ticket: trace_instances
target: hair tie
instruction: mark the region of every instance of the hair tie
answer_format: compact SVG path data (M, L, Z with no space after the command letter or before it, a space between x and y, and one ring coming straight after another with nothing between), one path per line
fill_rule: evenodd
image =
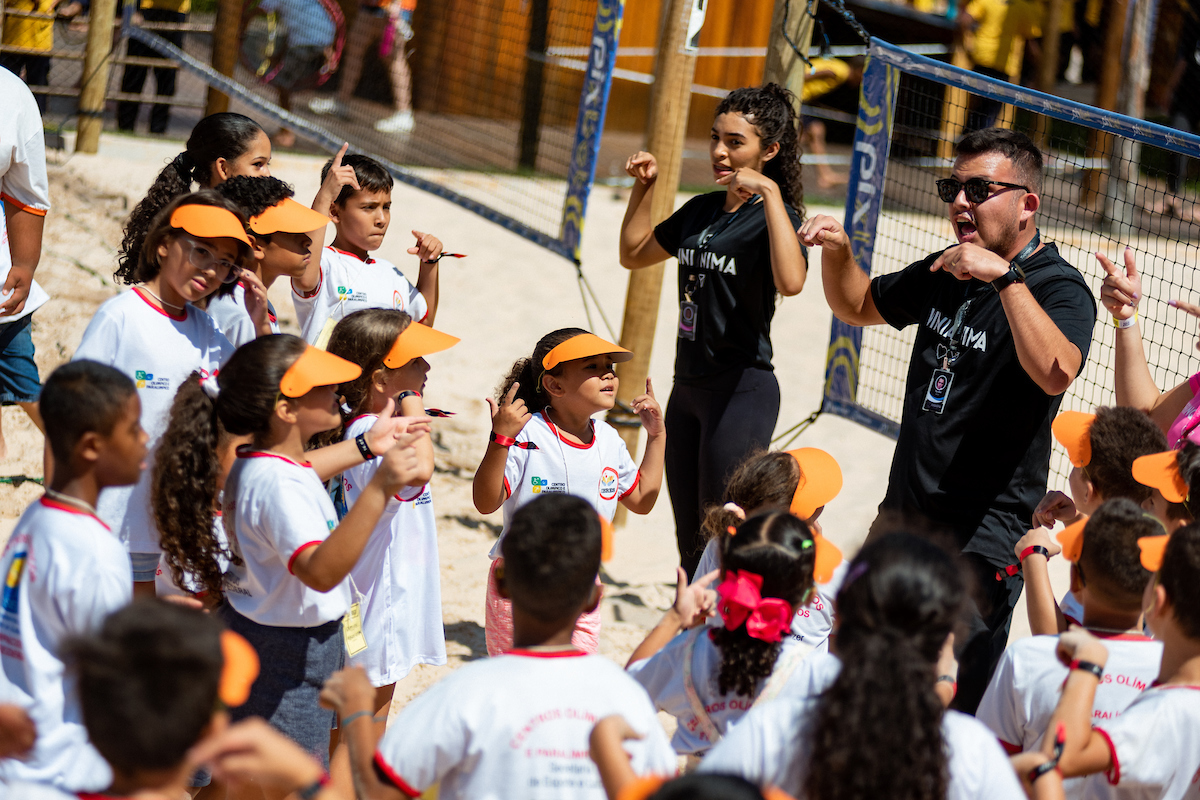
M719 600L718 609L727 630L733 630L745 623L747 635L753 638L770 643L780 643L784 632L790 630L792 615L791 605L779 598L763 598L761 594L762 576L746 571L735 571L727 573L724 580L717 589Z
M206 371L200 371L199 384L201 389L211 400L215 401L218 397L220 392L220 388L217 380L219 369L213 371L211 374Z
M737 532L737 527L730 525L726 527L726 532L731 536L736 536Z
M195 163L187 151L183 151L176 156L171 163L183 181L189 185L193 182L193 174Z
M737 503L731 502L726 502L722 508L727 511L735 515L740 520L745 521L746 517L745 511Z

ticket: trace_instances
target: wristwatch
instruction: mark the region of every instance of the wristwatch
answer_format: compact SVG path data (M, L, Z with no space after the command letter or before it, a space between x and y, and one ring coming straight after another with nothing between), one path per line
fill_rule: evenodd
M993 280L990 284L995 291L999 292L1014 283L1024 283L1026 279L1025 272L1016 263L1012 263L1008 272Z

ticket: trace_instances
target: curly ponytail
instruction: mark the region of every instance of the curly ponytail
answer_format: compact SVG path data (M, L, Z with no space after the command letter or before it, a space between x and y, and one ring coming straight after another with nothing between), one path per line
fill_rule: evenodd
M226 112L206 116L194 127L185 147L158 175L142 200L135 206L126 222L117 260L118 264L113 277L120 283L131 284L139 282L137 275L139 260L147 234L157 215L175 198L190 191L193 181L203 187L212 186L213 166L221 157L230 162L244 154L259 135L266 135L262 127L251 119L240 114Z
M734 470L727 483L723 503L733 503L742 508L744 513L753 513L759 510L788 508L796 491L800 476L799 464L788 452L759 450L750 453ZM721 505L714 504L706 509L701 531L706 540L721 537L727 532L729 526L739 527L743 519Z
M516 398L523 400L531 413L543 411L549 404L549 397L541 388L542 364L545 358L554 347L574 337L589 332L580 328L564 328L552 332L542 337L536 345L531 357L517 359L497 388L496 397L497 401L502 401L515 383L519 383ZM561 364L547 372L556 376L561 374L562 368Z
M866 800L884 796L898 800L939 800L946 797L949 784L948 758L941 726L945 711L933 688L940 650L958 620L964 599L963 581L950 556L928 541L906 534L892 534L866 545L850 565L837 600L839 623L836 647L843 666L836 680L818 699L806 758L810 764L803 793L814 800Z
M727 537L722 555L723 575L734 570L747 571L762 577L761 596L781 599L793 606L801 605L813 589L815 556L813 535L807 524L789 513L776 511L752 517L739 527L736 536ZM763 681L771 675L782 647L782 642L768 642L750 636L744 624L734 629L715 627L710 635L722 654L717 686L723 695L732 691L751 698Z
M778 142L779 148L777 155L764 165L763 174L778 184L783 201L797 210L802 220L805 216L801 167L801 153L797 110L800 102L793 93L776 83L768 83L761 87L747 87L736 89L724 98L716 109L715 117L730 112L742 114L754 127L760 138L761 146L764 150Z

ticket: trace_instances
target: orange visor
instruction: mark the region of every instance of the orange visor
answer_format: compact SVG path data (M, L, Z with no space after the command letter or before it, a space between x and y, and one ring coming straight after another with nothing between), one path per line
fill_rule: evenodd
M604 562L611 560L613 553L613 542L615 530L611 522L599 514L602 538L601 561Z
M249 246L250 241L241 222L235 214L222 207L192 203L179 207L173 211L170 220L170 226L181 229L196 237L208 239L221 238L233 238Z
M1191 488L1183 480L1178 471L1178 452L1173 450L1140 457L1134 460L1132 467L1132 476L1141 484L1159 490L1167 501L1177 503L1186 503Z
M843 477L839 465L831 455L821 449L808 447L786 452L797 460L800 470L800 478L790 506L791 513L804 520L811 518L817 510L836 497L843 485Z
M826 584L832 579L834 571L843 562L843 553L838 547L821 534L814 534L815 549L814 582L820 584Z
M418 357L448 349L461 341L458 337L443 333L417 322L413 321L400 333L383 362L389 368L398 368Z
M1095 418L1094 414L1072 411L1066 411L1057 415L1052 423L1052 434L1066 450L1072 466L1083 468L1090 463L1091 453L1090 428Z
M249 226L254 233L267 235L279 232L288 233L307 233L320 230L326 227L330 221L328 217L289 198L286 198L280 202L268 208L257 216L250 219Z
M1167 544L1170 537L1168 533L1154 536L1141 537L1137 540L1140 551L1140 561L1144 568L1151 572L1157 572L1161 569Z
M1077 562L1081 556L1084 532L1087 520L1087 517L1063 529L1056 537L1062 548L1062 554L1065 559L1071 562Z
M251 688L260 672L260 663L258 655L251 644L242 636L232 631L227 630L221 633L221 646L224 663L219 683L219 698L226 707L236 707L245 703L250 694Z
M604 340L590 333L578 334L553 348L543 359L542 365L544 370L551 370L563 362L591 357L599 355L611 355L613 361L618 363L632 359L633 353L610 342Z
M308 345L302 354L285 373L280 384L280 393L287 398L299 398L314 388L321 386L335 386L357 379L362 373L361 367L337 356Z

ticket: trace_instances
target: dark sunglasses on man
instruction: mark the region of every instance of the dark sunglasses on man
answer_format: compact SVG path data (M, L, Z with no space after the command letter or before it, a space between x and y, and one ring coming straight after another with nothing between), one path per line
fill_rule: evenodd
M981 203L991 195L991 186L999 186L1014 189L1021 189L1027 192L1031 191L1026 186L1017 184L989 180L981 177L977 177L961 182L954 178L940 179L936 181L938 196L943 202L952 203L960 191L965 191L966 200L975 204Z

